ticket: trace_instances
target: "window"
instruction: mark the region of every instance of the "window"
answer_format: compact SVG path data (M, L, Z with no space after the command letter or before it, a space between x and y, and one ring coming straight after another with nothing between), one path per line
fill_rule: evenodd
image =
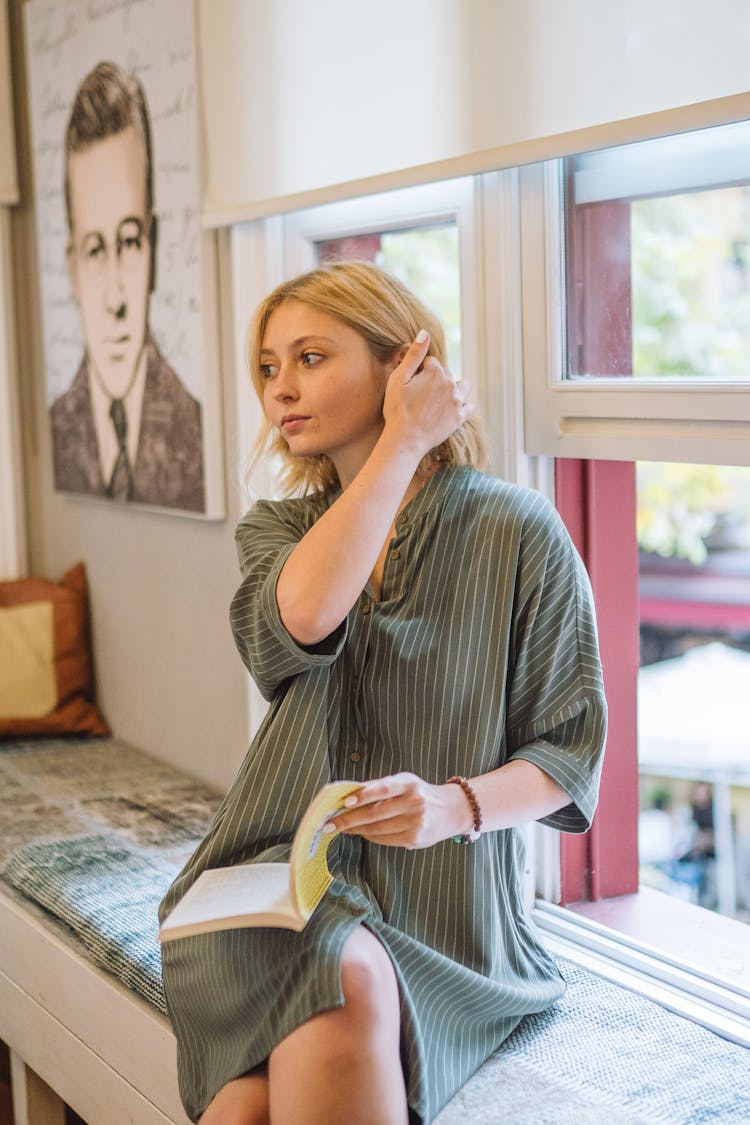
M630 205L630 234L632 294L632 373L635 378L662 378L750 382L750 185L745 184L633 201Z
M750 209L749 122L593 152L523 170L526 245L524 286L529 308L546 307L546 334L531 321L525 326L527 447L531 452L600 458L694 460L710 463L743 464L750 439L750 237L747 226Z
M237 234L236 267L270 275L261 285L258 298L274 283L332 257L369 257L399 272L448 323L453 318L465 378L476 372L476 391L499 457L492 470L551 494L546 474L552 459L521 456L522 351L526 384L533 384L541 370L544 384L569 397L591 392L608 396L621 385L630 390L643 380L633 377L632 267L621 246L632 247L632 202L617 188L609 200L587 201L585 207L613 203L606 225L588 223L583 260L572 233L565 234L563 167L560 163L534 166L328 205L247 226L242 238ZM593 429L603 426L596 458L557 462L555 498L588 565L596 595L611 715L609 760L598 825L590 836L563 840L561 891L565 902L622 894L637 889L638 772L635 707L639 665L639 598L636 529L636 471L638 427L624 429L625 444L613 457L605 407L588 419ZM602 276L602 263L613 244L601 231L623 231L623 214L627 215L627 238L618 242L617 268L603 271L613 287L606 301L601 286L588 285L599 300L585 304L587 329L573 357L581 372L609 371L607 378L578 377L567 358L571 320L563 310L582 294L568 278L578 269L584 283ZM556 896L555 878L548 877L555 860L544 837L541 849L549 859L542 883L546 893ZM554 440L543 451L549 455L562 451ZM252 307L256 298L242 298L238 307ZM569 163L568 178L585 167ZM622 292L625 277L629 300L618 299ZM576 262L565 279L564 262Z
M741 419L714 415L709 427L685 410L738 401L747 413L750 388L750 280L747 263L750 240L750 162L737 147L749 134L743 125L577 157L535 173L545 195L548 390L560 390L566 410L555 419L559 434L585 435L599 459L558 463L558 500L588 564L596 595L611 715L609 755L597 828L583 857L563 846L563 892L568 901L634 890L632 827L638 768L643 782L640 803L641 881L737 918L746 917L747 772L733 739L719 734L728 705L714 707L734 676L742 678L750 627L750 586L745 562L749 519L750 451ZM706 448L707 428L717 464L692 465ZM598 411L577 413L580 395ZM652 460L642 460L643 430ZM638 742L635 747L636 695L639 699ZM592 871L589 887L580 883L584 871ZM656 423L651 396L664 416ZM567 859L575 878L564 878ZM679 464L670 459L678 446Z
M354 259L373 261L403 281L437 316L445 331L448 365L454 376L462 372L461 335L461 289L458 226L455 218L442 223L350 235L316 242L317 259L321 262Z
M476 249L474 233L474 183L470 177L317 207L284 217L285 269L288 277L313 267L318 261L346 258L363 258L378 262L408 284L436 314L445 328L449 366L454 373L478 369L475 325L477 321L476 288L472 256ZM471 325L469 332L462 332L462 323Z
M566 379L629 375L637 379L673 379L750 382L750 123L741 123L569 158L564 165L565 187L568 315ZM601 319L596 306L605 304L613 324L608 335L619 343L613 353L591 352L592 336L599 334Z
M604 285L589 286L587 330L570 362L567 355L576 314L565 311L575 287L564 264L575 256L582 283L600 270L608 248L590 222L585 256L572 246L564 223L565 175L559 161L334 204L235 228L229 245L238 329L236 337L237 372L242 373L246 314L274 284L330 255L379 256L403 239L453 230L457 246L463 377L473 381L496 455L492 471L552 495L551 466L555 466L555 499L587 564L596 597L610 713L610 736L600 808L591 834L563 837L539 827L529 835L528 873L535 869L543 903L534 911L552 950L582 960L593 950L591 966L734 1037L745 1015L728 1018L727 1011L740 1011L736 981L726 988L711 975L696 978L680 964L686 958L702 964L706 941L701 944L693 915L665 918L651 896L689 913L693 906L654 892L632 895L639 885L637 838L639 806L636 707L639 672L639 611L646 603L645 587L640 585L637 535L640 462L662 460L724 464L747 460L750 447L750 394L740 381L662 372L652 379L633 373L634 323L641 315L632 293L633 247L648 229L632 234L632 200L620 184L609 198L609 229L626 230ZM622 944L613 910L627 911L641 904L639 941ZM737 250L733 261L715 268L726 293L733 290L744 252ZM715 963L717 948L725 951L719 976L736 955L735 940L716 945L713 930L708 938ZM246 426L251 415L245 388L238 392L238 426ZM671 949L655 963L651 953L671 925ZM719 190L691 178L683 195ZM264 705L250 696L251 729L258 724ZM678 162L671 157L660 162L674 175ZM709 992L714 1009L695 1006ZM564 931L566 944L554 945L552 936ZM703 166L716 170L719 161L710 159ZM617 297L627 283L627 302ZM269 496L273 482L260 487Z
M568 901L622 894L637 889L638 749L636 741L636 699L639 681L648 685L651 673L640 670L638 621L654 609L646 594L659 562L642 560L640 576L636 532L648 484L666 471L662 461L697 462L730 466L714 473L748 473L741 466L750 460L750 275L747 270L750 163L746 154L747 124L593 153L522 170L522 214L526 436L532 451L566 456L556 464L556 500L587 564L596 596L610 712L610 740L598 822L589 840L562 842L562 899ZM721 812L724 846L744 823L744 798L716 787L708 797ZM720 898L730 914L745 893L726 876ZM651 740L649 769L660 762ZM687 549L689 517L679 532ZM729 600L726 574L720 599ZM717 616L717 606L700 608ZM664 576L675 590L675 575Z
M750 765L745 727L746 692L750 671L750 468L641 462L636 472L641 662L639 675L640 881L644 884L742 921L750 921Z

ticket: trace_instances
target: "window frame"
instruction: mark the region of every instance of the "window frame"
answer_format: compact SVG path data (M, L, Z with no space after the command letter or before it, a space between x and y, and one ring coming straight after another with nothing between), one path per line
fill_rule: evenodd
M564 338L565 310L562 160L553 160L521 168L521 213L523 276L524 415L525 450L528 454L603 460L657 460L746 465L750 448L750 383L716 382L696 384L694 379L631 380L620 377L578 377L566 380Z
M643 198L680 192L696 192L750 181L750 120L739 120L678 133L576 154L577 166L574 173L576 202L584 203Z
M560 841L560 903L566 905L637 893L639 885L638 842L639 776L637 737L637 681L639 662L638 565L635 519L636 504L635 465L631 462L561 459L556 462L556 504L588 571L596 608L603 675L609 715L606 750L597 809L591 829L585 836L565 835Z

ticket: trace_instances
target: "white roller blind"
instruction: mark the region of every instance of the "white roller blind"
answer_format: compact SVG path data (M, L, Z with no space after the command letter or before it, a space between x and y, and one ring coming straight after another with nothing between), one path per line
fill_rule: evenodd
M7 0L0 0L0 205L17 204L19 197L16 159L10 63L8 12Z
M377 0L198 0L205 154L204 217L213 226L386 188L535 160L569 151L734 119L740 111L731 100L747 91L750 30L746 0L619 0L618 4L596 0ZM685 112L682 108L729 98L727 102ZM596 136L587 132L617 122L625 124Z

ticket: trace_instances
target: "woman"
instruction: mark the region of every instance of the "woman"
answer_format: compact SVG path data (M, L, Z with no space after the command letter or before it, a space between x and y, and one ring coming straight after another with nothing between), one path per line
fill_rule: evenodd
M329 779L350 778L365 782L337 824L330 854L336 881L301 934L279 929L234 930L171 942L163 948L165 990L178 1041L181 1091L189 1115L207 1125L260 1122L395 1125L406 1120L428 1122L526 1014L542 1010L562 994L564 981L527 924L522 903L523 843L518 826L534 818L568 831L585 831L594 812L605 727L605 712L590 591L585 572L554 509L540 495L481 474L482 440L463 386L446 373L441 329L402 284L366 262L328 265L280 286L259 308L250 337L250 367L275 452L282 454L288 487L302 497L256 504L237 527L242 580L230 613L239 652L271 707L202 845L169 892L161 910L166 914L205 867L287 858L293 829L313 794Z

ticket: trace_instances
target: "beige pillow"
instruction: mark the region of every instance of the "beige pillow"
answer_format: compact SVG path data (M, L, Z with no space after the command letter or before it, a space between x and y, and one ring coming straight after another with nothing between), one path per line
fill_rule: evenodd
M110 730L94 702L86 572L83 563L77 563L57 583L36 577L0 582L0 738L66 734L108 735Z

